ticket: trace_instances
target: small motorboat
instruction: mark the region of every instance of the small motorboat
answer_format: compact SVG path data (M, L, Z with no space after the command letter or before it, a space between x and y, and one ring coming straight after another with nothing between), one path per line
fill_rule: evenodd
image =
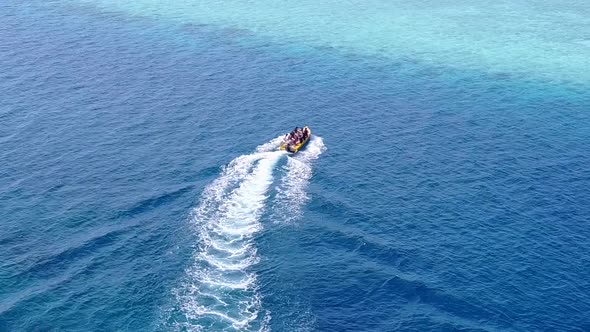
M279 150L284 150L290 153L294 154L298 152L301 148L305 146L311 137L311 130L306 126L303 128L296 128L292 132L288 134L284 137L283 141L279 147Z

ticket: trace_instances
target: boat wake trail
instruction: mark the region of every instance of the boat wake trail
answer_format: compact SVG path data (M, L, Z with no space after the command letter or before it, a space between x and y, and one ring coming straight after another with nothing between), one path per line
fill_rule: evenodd
M285 152L275 151L281 138L277 138L269 143L259 146L255 153L238 157L222 170L221 175L205 189L198 206L193 212L191 221L195 227L199 241L183 284L175 292L181 317L174 318L177 330L187 331L266 331L270 313L261 313L261 298L256 280L256 275L250 268L257 262L256 247L252 237L262 228L260 220L267 198L267 193L273 181L273 168Z
M287 163L284 167L285 174L282 178L275 197L273 207L274 221L289 222L297 219L301 217L301 210L303 205L309 198L306 191L309 182L312 175L312 164L326 149L322 137L314 136L311 139L306 148L294 156L288 159Z

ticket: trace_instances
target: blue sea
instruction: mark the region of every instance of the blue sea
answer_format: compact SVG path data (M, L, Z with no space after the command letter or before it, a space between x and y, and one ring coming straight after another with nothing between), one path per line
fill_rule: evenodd
M258 0L117 1L113 0L4 0L0 5L0 331L590 331L590 3L585 0L414 1L404 0ZM277 150L282 134L308 124L314 136L296 156Z

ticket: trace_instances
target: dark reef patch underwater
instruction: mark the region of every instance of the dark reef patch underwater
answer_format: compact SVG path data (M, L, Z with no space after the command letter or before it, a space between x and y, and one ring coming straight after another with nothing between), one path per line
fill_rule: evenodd
M0 7L0 331L590 331L590 153L590 46L578 36L590 35L589 8L585 2L500 1L496 4L448 2L434 6L421 1L319 2L184 1L179 3L151 1L6 1ZM281 134L307 124L315 135L307 148L292 158L275 150Z

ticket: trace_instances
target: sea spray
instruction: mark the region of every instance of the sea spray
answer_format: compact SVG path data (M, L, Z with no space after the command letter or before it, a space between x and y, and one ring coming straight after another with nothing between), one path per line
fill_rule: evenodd
M262 314L261 296L258 290L257 275L250 269L258 260L256 247L252 236L261 230L260 217L265 207L267 192L273 181L273 168L285 152L271 151L277 148L280 137L259 147L255 153L238 157L222 170L221 175L204 190L198 206L193 212L191 222L195 228L198 240L191 266L187 270L183 285L175 291L182 319L177 320L177 327L181 330L232 330L236 331L265 330L270 317L270 313Z
M273 212L275 222L282 222L295 220L301 216L301 209L303 205L309 198L306 191L312 174L312 164L326 149L322 137L314 136L303 150L289 158L283 169L285 173L282 177L273 203Z

